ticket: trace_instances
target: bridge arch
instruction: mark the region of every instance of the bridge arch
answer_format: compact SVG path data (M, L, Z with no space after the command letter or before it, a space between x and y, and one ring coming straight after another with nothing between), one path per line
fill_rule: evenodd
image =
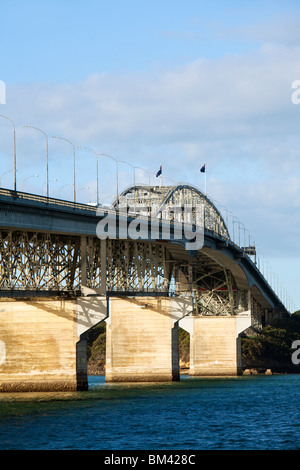
M121 208L129 207L132 212L137 212L144 216L153 217L169 220L184 221L182 218L184 209L192 212L192 222L197 224L197 220L195 217L196 209L201 207L203 211L204 227L205 231L212 232L226 239L230 240L229 232L226 224L220 212L213 202L197 188L189 184L182 183L182 184L171 186L153 186L141 185L131 186L127 188L119 195L118 200L113 203L114 208Z

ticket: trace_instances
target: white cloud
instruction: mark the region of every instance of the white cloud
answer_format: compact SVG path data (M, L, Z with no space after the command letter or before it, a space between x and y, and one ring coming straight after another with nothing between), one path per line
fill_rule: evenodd
M241 219L247 226L247 218L251 216L251 228L254 232L266 234L272 225L269 235L271 245L276 248L282 235L277 235L271 220L276 220L276 214L280 215L283 225L290 224L290 208L299 209L299 154L300 108L291 103L292 82L300 77L300 47L266 46L246 56L232 55L217 59L200 59L189 64L169 70L153 70L143 74L94 74L81 83L60 84L56 83L43 83L14 86L7 85L7 103L3 112L15 120L17 129L19 164L23 169L28 167L29 157L34 173L36 164L43 165L44 153L42 138L21 128L21 124L30 124L41 128L50 136L57 135L69 139L76 144L94 148L155 172L162 162L166 176L178 181L188 181L204 188L198 170L204 161L208 162L208 193L232 210L241 210ZM68 162L70 174L72 170L69 150L51 141L50 148L53 155L63 154ZM82 186L93 179L92 168L83 161L79 176ZM103 189L114 193L114 169L110 164L111 180ZM52 174L60 170L61 160L57 166L52 155ZM1 140L7 152L11 142L7 136ZM290 252L295 249L298 242L294 236ZM131 179L130 167L127 174ZM283 214L282 207L288 208Z

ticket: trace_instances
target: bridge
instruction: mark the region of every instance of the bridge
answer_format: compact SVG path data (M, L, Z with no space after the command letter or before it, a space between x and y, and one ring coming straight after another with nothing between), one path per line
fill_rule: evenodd
M0 391L53 390L83 390L87 388L86 332L99 321L106 321L106 381L164 381L179 380L178 325L190 333L190 374L202 376L235 375L242 373L241 348L241 332L253 330L259 332L263 326L290 313L258 268L255 259L255 247L244 242L241 246L231 239L227 224L215 204L198 189L188 184L168 186L133 185L119 194L111 207L84 204L0 188Z

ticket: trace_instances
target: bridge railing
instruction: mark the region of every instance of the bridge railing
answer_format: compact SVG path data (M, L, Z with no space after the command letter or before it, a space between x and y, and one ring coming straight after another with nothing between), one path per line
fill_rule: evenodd
M11 189L0 188L0 196L5 196L12 197L17 200L23 199L47 204L53 204L61 206L70 208L90 210L91 211L96 212L97 208L96 205L81 203L64 200L56 198L52 198L45 196L28 193L17 191L9 190Z

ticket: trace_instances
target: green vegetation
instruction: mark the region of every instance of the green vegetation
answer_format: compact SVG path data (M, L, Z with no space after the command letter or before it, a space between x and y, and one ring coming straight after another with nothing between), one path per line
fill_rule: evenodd
M295 350L291 347L294 340L300 340L300 311L297 311L289 318L278 320L271 325L264 327L261 334L254 336L250 336L242 335L242 360L244 368L270 368L274 371L281 372L300 372L300 366L294 365L291 360L292 355Z
M88 370L89 374L104 374L105 368L105 359L106 337L106 322L101 322L94 327L89 330L86 337L87 341Z

